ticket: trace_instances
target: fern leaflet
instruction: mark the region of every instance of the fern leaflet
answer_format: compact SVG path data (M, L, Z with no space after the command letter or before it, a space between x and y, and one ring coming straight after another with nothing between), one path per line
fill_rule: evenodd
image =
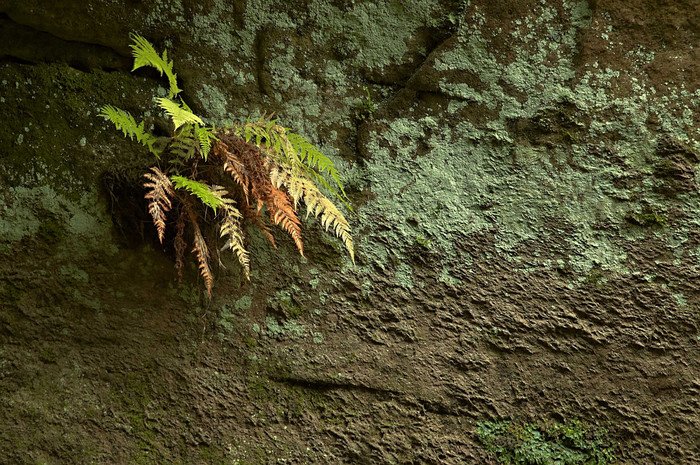
M181 126L188 123L192 123L202 125L205 123L197 116L190 111L184 108L177 103L167 98L162 97L157 99L159 105L171 118L174 124L176 130Z
M186 243L184 239L185 224L186 218L185 214L180 213L176 224L176 235L174 241L174 246L176 254L175 259L175 266L178 276L178 283L182 282L184 263L184 256L186 247Z
M99 115L110 121L128 137L132 140L135 138L140 143L148 148L150 152L159 157L160 151L153 146L157 139L156 137L145 130L143 121L137 124L133 116L127 112L111 105L106 105L101 108L101 112Z
M199 199L204 204L216 211L216 209L224 205L224 203L219 196L212 192L211 188L207 184L180 176L171 176L171 180L172 180L176 189L184 189Z
M131 34L130 36L133 42L130 46L134 57L134 64L132 72L141 67L146 66L150 66L159 71L161 76L165 73L169 81L170 88L169 93L170 98L174 98L177 94L181 92L177 85L177 76L173 70L173 62L167 60L167 51L164 50L161 58L150 43L143 37L137 34Z
M193 133L193 125L185 125L181 130L172 137L170 142L165 151L176 156L171 160L171 164L184 165L195 157L199 146L198 140Z
M249 254L245 248L243 242L244 234L241 225L242 214L232 205L226 205L226 214L220 226L220 237L226 237L226 242L222 249L231 249L236 256L244 271L246 278L250 281L250 263Z
M196 216L190 207L186 207L193 228L194 240L194 246L192 252L196 254L199 264L200 273L204 279L208 297L210 300L213 286L213 275L209 263L209 251L205 240L199 227Z
M172 206L170 198L174 196L174 191L170 180L156 167L152 167L150 172L143 175L150 181L143 186L150 190L146 193L145 198L150 200L149 210L158 233L158 239L162 245L166 226L165 221L165 216Z
M332 161L322 153L317 148L301 135L287 132L286 136L290 142L297 151L299 155L299 160L308 167L320 174L328 174L334 181L345 198L347 198L339 173Z
M273 224L278 225L290 235L294 241L296 246L303 258L303 250L303 244L301 234L301 223L290 201L289 195L274 186L270 186L270 189L266 201L270 218Z
M211 150L213 140L218 140L214 133L215 129L214 127L210 128L197 126L195 124L194 129L195 135L199 141L202 157L206 161Z

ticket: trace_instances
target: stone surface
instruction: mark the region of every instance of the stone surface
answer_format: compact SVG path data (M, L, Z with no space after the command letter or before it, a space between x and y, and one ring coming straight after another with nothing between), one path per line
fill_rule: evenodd
M609 429L621 463L700 463L699 180L700 25L696 2L548 1L270 1L136 2L0 1L0 113L3 117L0 207L0 463L26 463L496 463L476 438L476 422L509 417L531 421L576 418ZM158 245L141 197L139 176L154 160L95 115L103 104L114 104L144 118L159 131L166 127L151 98L166 92L157 73L131 70L128 33L142 33L174 60L185 98L198 113L215 124L275 111L283 124L316 141L341 169L357 214L349 214L357 242L357 265L310 219L305 226L306 261L294 255L293 245L280 237L280 251L271 250L259 236L251 237L253 280L245 285L233 261L224 259L211 304L204 301L193 264L180 288L172 266L172 249ZM377 110L362 119L366 88Z

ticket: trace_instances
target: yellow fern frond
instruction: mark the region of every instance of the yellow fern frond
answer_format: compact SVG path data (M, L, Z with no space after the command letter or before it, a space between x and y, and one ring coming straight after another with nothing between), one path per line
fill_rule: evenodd
M270 176L273 183L277 188L284 187L295 202L303 201L307 209L307 217L310 213L318 218L326 231L330 231L343 242L354 264L354 246L350 230L350 225L344 216L338 209L317 187L311 180L302 176L294 176L290 167L277 166L272 171Z
M222 249L232 249L243 269L246 277L250 281L250 263L249 254L244 246L244 234L241 225L242 215L232 204L226 204L226 213L220 226L220 237L226 237L227 242Z
M221 250L230 249L233 251L244 270L246 278L250 281L250 264L249 255L244 246L244 234L241 225L241 221L243 217L240 211L236 208L234 200L228 196L228 192L223 186L213 185L210 189L212 194L220 200L224 213L223 218L220 224L220 237L227 237L227 242Z
M171 118L176 130L181 126L188 123L198 124L203 126L204 122L196 115L179 104L167 98L162 97L157 99L159 105Z
M174 196L174 190L170 181L165 174L160 171L158 167L152 167L150 172L143 175L150 181L143 186L150 190L145 194L145 199L150 200L149 207L149 212L152 216L153 222L157 230L160 243L162 244L166 227L165 220L166 214L172 207L170 197Z

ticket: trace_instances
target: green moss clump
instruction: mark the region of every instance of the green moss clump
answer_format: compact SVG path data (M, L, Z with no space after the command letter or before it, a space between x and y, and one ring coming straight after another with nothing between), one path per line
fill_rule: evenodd
M645 227L662 227L667 225L668 221L667 217L658 213L653 208L645 207L641 213L634 212L630 212L624 217L627 221L638 226Z
M529 465L605 465L614 463L616 459L614 453L615 447L610 440L606 429L589 426L574 418L563 423L529 423L509 420L487 421L478 423L477 433L480 441L486 446L487 450L497 456L499 463Z

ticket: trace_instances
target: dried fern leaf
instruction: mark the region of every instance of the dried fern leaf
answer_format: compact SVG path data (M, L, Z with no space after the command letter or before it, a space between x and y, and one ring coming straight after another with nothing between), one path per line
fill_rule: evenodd
M196 115L190 111L184 108L179 104L167 98L164 97L156 99L159 105L171 118L176 130L181 126L190 123L204 126L204 122Z
M183 276L184 262L184 256L186 247L186 243L184 239L184 234L186 222L186 216L184 213L180 213L176 225L176 235L174 241L174 246L176 254L175 259L175 266L178 276L178 283L181 284Z
M225 172L229 174L236 183L242 188L247 203L249 200L250 184L250 180L246 173L245 165L239 159L236 154L231 152L226 144L222 143L216 143L213 148L214 152L223 162L222 166Z
M262 233L270 242L274 249L278 249L273 235L270 228L265 221L262 215L251 206L247 203L241 203L241 210L244 218L248 220L259 229Z
M157 230L160 243L162 244L166 227L165 221L167 212L171 209L172 205L170 198L174 196L174 190L169 178L156 167L152 167L150 172L143 175L150 181L143 185L149 190L145 195L145 199L150 200L149 207L149 212L152 216L153 222Z
M211 187L204 183L180 176L171 176L171 179L174 184L175 189L184 189L199 199L204 204L216 211L216 209L224 205L223 201L216 194L212 192Z
M141 67L146 66L150 66L158 70L161 76L165 73L169 81L170 89L169 94L172 99L182 90L177 87L177 76L173 70L173 62L167 60L167 52L165 49L160 57L151 44L143 37L137 34L131 34L130 36L133 42L130 46L134 57L134 64L132 72Z
M254 203L266 202L271 183L269 175L269 164L264 154L259 147L248 142L234 133L220 134L220 140L216 145L217 152L224 161L224 168L244 190L248 201Z
M196 254L198 260L200 273L204 279L208 297L210 300L211 298L214 279L209 263L209 250L199 227L196 215L190 207L186 207L188 215L193 227L194 245L192 252Z

